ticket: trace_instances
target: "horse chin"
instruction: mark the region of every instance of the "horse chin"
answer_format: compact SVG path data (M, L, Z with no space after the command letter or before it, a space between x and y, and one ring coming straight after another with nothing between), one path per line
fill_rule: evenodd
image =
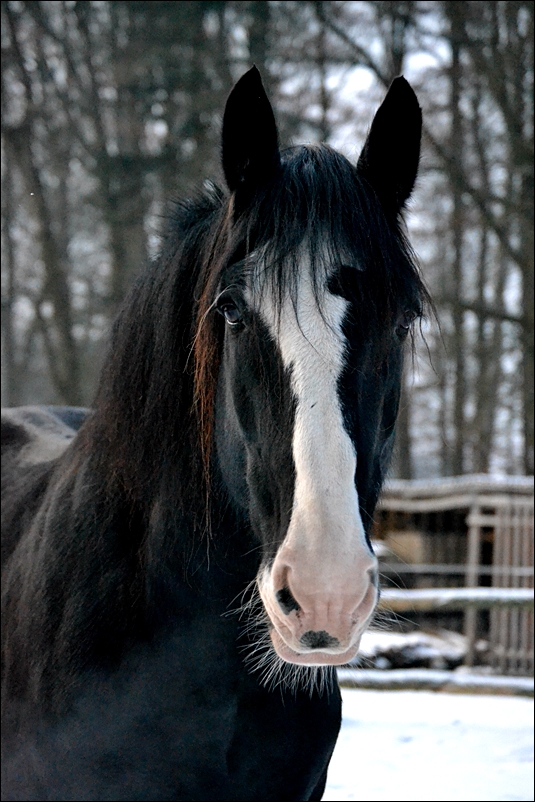
M346 664L356 657L360 643L360 636L357 640L350 648L340 653L332 653L316 650L302 653L294 650L287 644L277 630L273 628L270 633L272 644L277 655L285 662L298 665L315 666L334 666Z

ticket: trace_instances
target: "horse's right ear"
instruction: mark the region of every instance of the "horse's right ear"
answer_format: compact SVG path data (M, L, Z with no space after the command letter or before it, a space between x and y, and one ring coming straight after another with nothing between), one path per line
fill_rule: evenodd
M231 192L243 190L250 193L258 186L267 182L276 172L280 164L277 129L272 108L265 92L258 69L254 66L241 77L232 90L227 101L223 119L222 138L222 165L227 184Z

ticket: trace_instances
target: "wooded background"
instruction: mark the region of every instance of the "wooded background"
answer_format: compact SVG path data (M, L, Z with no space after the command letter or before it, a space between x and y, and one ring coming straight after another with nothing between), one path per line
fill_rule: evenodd
M401 479L478 472L533 473L533 2L228 2L21 2L2 2L2 403L8 405L35 403L90 405L109 324L131 280L157 252L167 199L182 195L209 178L219 179L219 129L226 96L235 80L254 63L259 67L276 110L284 144L325 140L356 161L374 112L392 78L403 72L416 90L425 115L421 173L408 218L409 230L437 308L440 327L431 319L417 338L414 365L408 365L393 471Z

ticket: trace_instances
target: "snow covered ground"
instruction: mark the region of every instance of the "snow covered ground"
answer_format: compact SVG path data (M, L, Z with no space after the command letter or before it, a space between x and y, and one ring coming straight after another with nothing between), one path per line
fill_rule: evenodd
M343 726L330 766L327 788L323 799L332 802L362 800L395 802L406 800L411 802L443 800L447 802L504 802L510 800L533 800L533 699L514 697L436 693L421 691L378 691L343 689Z

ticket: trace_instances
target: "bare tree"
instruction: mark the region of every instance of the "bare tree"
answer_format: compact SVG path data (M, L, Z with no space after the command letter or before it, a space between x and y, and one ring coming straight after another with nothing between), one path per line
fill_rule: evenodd
M342 127L352 126L354 148L365 135L366 115L355 114L355 100L376 102L395 74L410 71L425 112L425 149L419 193L411 223L414 238L422 245L423 269L436 299L442 330L428 327L417 379L407 373L399 420L395 469L405 478L431 470L444 473L501 469L533 471L533 3L523 2L289 2L201 2L159 3L118 1L97 3L2 2L3 28L3 308L4 397L9 403L40 401L89 402L105 329L131 283L155 249L167 198L186 192L201 179L216 176L220 115L229 86L253 62L258 63L279 112L283 145L298 139L331 141ZM352 100L341 99L341 86L357 67L373 77L368 90ZM414 54L433 60L435 66L414 72Z

